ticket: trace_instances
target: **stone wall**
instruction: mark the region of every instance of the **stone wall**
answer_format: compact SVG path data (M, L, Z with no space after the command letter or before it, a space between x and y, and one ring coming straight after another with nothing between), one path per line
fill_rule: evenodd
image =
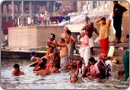
M46 46L46 41L50 39L49 38L50 33L54 33L56 36L57 41L59 38L60 40L61 33L63 33L63 26L29 26L27 27L13 27L9 28L9 32L8 37L9 48L25 48L23 49L37 48L41 47Z

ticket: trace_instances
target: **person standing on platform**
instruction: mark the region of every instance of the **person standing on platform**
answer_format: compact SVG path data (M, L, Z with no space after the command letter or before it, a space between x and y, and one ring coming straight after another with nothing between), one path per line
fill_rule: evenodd
M128 46L128 47L125 54L124 53L123 60L124 67L125 75L125 79L126 81L129 77L129 52L130 46Z
M99 34L99 33L95 27L94 28L94 23L92 22L88 23L90 24L85 23L87 24L82 28L83 31L84 29L86 33L89 38L89 43L92 56L94 54L93 49L94 45L92 35L93 37L93 32L95 32L98 36Z
M96 24L96 25L100 27L99 36L100 43L101 53L107 55L109 47L109 37L108 39L109 31L111 22L112 21L108 19L107 21L105 17L103 17L95 22Z
M122 32L121 27L123 14L126 10L127 12L127 9L119 4L118 1L113 1L114 5L113 12L113 23L116 33L115 35L116 39L116 43L121 43L121 34Z
M66 41L68 50L68 62L72 62L73 58L73 52L75 44L75 40L76 41L74 37L71 35L71 31L70 30L66 30L67 37Z
M90 57L90 51L89 42L89 38L85 33L85 31L81 31L83 32L80 32L82 36L82 39L80 41L81 44L80 49L80 55L84 60L85 66L88 66L88 61Z

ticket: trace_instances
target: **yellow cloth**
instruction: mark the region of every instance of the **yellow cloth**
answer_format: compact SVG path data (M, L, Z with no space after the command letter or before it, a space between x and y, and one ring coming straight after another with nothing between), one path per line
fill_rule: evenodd
M102 24L102 22L95 23L100 27L99 35L99 39L101 40L102 39L108 38L109 31L111 22L110 20L107 20L105 25Z

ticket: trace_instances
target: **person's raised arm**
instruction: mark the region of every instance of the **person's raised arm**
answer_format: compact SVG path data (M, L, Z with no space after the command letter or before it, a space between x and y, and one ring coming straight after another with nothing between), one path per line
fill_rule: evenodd
M65 44L59 44L54 42L50 42L50 44L55 46L62 47L67 45Z
M100 23L101 19L97 20L96 19L95 24L98 26L100 26Z

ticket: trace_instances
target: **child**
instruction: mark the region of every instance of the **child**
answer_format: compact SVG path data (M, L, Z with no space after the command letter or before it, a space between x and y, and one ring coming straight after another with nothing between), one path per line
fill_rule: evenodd
M19 64L14 64L14 68L13 75L17 76L22 75L25 73L21 71L20 70Z

